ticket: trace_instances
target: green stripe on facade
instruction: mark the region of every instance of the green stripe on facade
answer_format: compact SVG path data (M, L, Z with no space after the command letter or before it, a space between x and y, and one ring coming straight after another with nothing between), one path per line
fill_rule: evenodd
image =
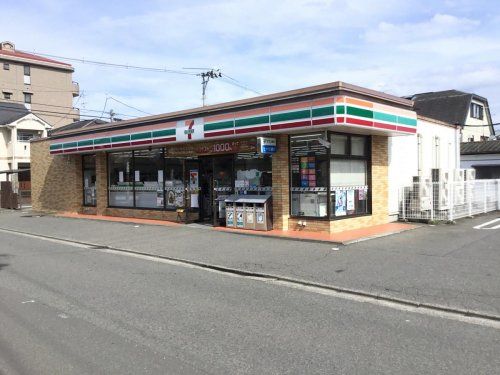
M375 112L373 113L373 117L375 120L379 120L389 122L397 123L397 116L395 115L384 113L378 112Z
M271 123L278 122L296 120L311 118L311 113L310 109L306 109L308 110L302 110L291 112L275 114L271 114Z
M412 126L416 126L417 124L417 120L415 119L398 116L398 123L400 124Z
M53 144L49 146L49 149L52 150L57 150L62 149L63 145L61 144Z
M111 139L109 138L98 138L100 139L95 139L94 141L94 145L106 144L111 143Z
M174 136L176 133L176 129L174 128L172 129L166 129L162 130L154 131L152 133L153 138L158 137Z
M151 138L151 132L143 132L145 133L141 133L133 134L131 136L131 140L139 140L144 139Z
M117 136L111 137L111 141L114 143L115 142L126 142L130 141L130 135L121 135Z
M64 143L63 146L63 148L73 148L77 147L77 142L67 142L69 143Z
M256 125L265 124L269 124L269 117L270 116L266 115L264 116L260 116L241 119L236 119L235 122L235 127L249 126Z
M343 114L341 115L345 114L345 106L336 106L336 114Z
M204 131L218 130L223 129L233 128L234 126L234 121L232 120L228 121L226 121L211 123L204 124Z
M78 141L78 146L80 147L87 146L91 146L93 145L93 141L91 140L84 140L82 141Z
M334 107L332 106L328 106L330 107L314 108L312 110L312 116L315 117L320 117L325 116L334 115Z
M355 107L347 106L347 114L350 115L361 117L370 118L372 119L373 117L373 111L365 109L363 109Z

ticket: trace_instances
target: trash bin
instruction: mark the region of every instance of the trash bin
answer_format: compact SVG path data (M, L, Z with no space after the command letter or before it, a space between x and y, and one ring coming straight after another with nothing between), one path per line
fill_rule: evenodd
M238 228L243 228L245 227L245 223L244 216L245 210L244 203L240 203L237 199L235 206L235 223L236 221L235 227Z
M245 215L244 219L245 223L245 229L255 229L255 204L253 203L246 203L244 204L245 208Z
M226 226L229 227L235 227L236 223L235 216L235 205L234 200L235 202L235 197L236 196L232 195L225 199L225 208Z

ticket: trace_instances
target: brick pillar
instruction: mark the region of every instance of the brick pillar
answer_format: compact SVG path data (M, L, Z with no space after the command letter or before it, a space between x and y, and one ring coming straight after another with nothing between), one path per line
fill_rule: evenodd
M288 135L276 135L277 143L277 152L272 157L272 171L273 215L273 229L288 230L288 221L290 209L289 194L289 160Z
M108 189L107 176L107 158L105 152L97 152L96 155L96 209L97 215L105 215L108 203Z
M373 224L378 224L388 222L389 218L388 199L388 137L384 136L372 136L372 169L371 173L372 177L372 208Z

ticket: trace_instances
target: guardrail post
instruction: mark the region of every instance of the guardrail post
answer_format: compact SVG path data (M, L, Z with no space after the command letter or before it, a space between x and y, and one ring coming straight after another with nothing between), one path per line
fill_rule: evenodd
M472 184L473 182L468 180L466 188L467 189L466 192L468 201L468 205L469 217L472 217L472 193L473 189Z
M484 180L483 183L483 191L484 197L483 195L484 209L484 213L487 213L487 197L486 180Z

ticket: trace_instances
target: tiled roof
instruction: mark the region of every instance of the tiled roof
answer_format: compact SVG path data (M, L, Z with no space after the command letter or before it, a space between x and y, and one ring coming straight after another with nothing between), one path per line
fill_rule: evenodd
M89 127L98 127L104 125L109 124L108 122L98 119L95 119L91 120L87 120L77 121L67 125L53 129L50 133L51 135L61 133L68 131L83 129Z
M490 140L492 141L471 142L467 142L461 143L461 155L482 154L500 154L500 140Z
M6 125L11 123L29 114L30 112L24 105L19 103L5 102L0 102L0 125Z
M0 59L2 56L14 57L33 60L42 62L47 63L51 63L56 64L63 65L67 67L71 67L71 64L66 63L51 59L47 58L37 55L29 53L19 51L3 50L4 49L0 50Z
M423 93L407 97L415 102L414 109L418 114L443 121L452 124L464 124L473 94L463 92L456 90L446 90L446 91Z

